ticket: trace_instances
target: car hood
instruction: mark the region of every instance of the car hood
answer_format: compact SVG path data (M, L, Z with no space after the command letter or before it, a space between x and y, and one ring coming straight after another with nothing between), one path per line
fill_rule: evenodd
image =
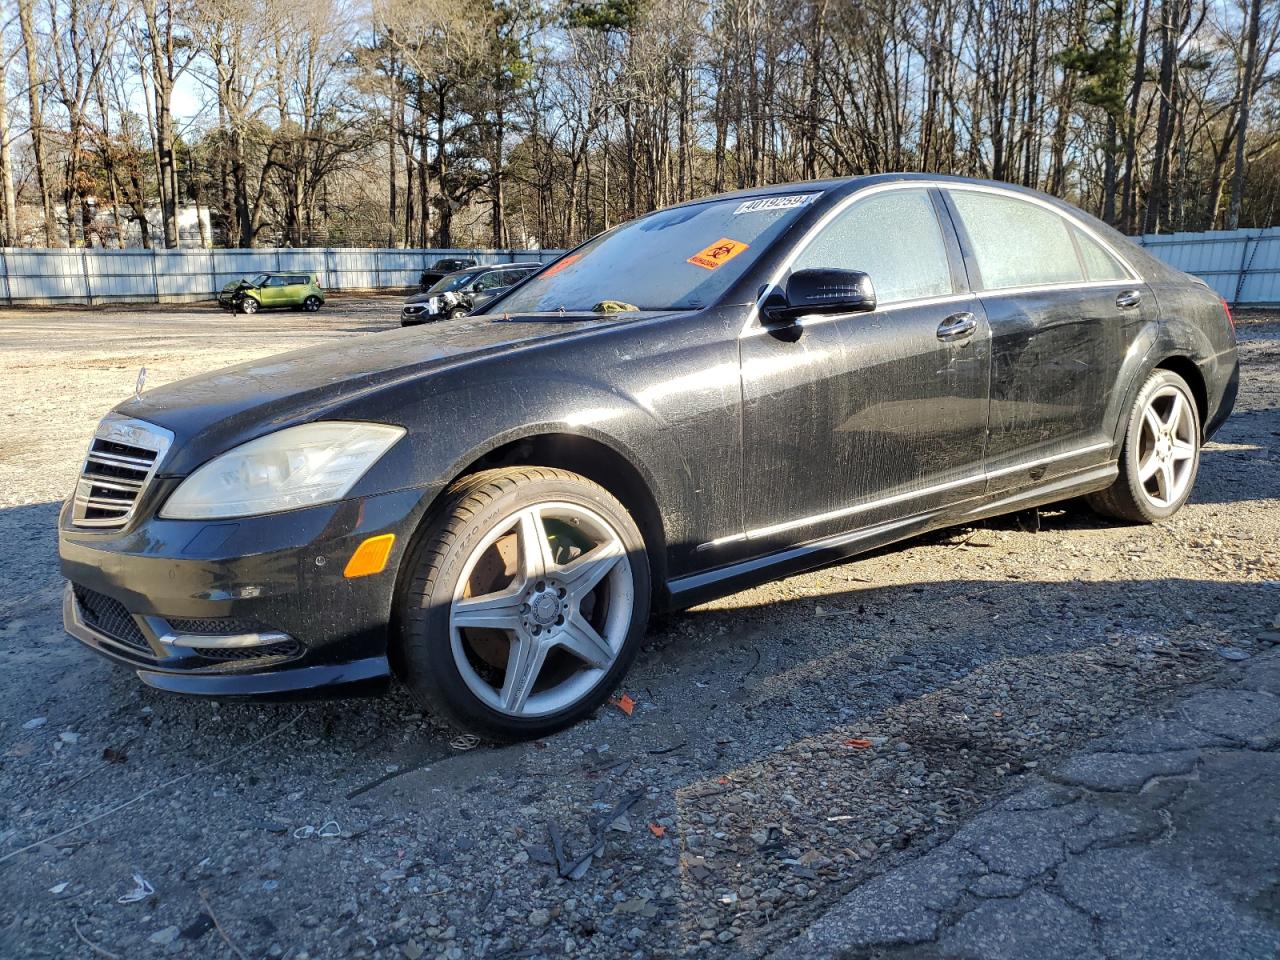
M478 316L429 328L413 327L360 336L248 362L152 389L116 407L116 412L164 427L175 434L173 452L161 472L182 475L209 457L256 436L299 422L325 417L342 404L404 380L425 377L456 364L510 352L590 330L597 330L657 315L650 313L584 317L537 315L505 321L497 317ZM386 419L394 423L394 411L388 411Z
M221 288L223 292L233 292L240 289L248 289L253 287L253 284L246 280L238 280L227 283Z

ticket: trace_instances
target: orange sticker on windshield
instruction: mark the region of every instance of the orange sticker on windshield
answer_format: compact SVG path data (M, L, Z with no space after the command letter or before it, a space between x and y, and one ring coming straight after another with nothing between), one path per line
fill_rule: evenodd
M748 249L747 244L726 238L722 238L716 242L690 257L687 262L710 270L714 270L742 252Z
M574 254L562 258L556 262L550 267L543 271L542 276L543 279L550 278L580 259L581 254Z

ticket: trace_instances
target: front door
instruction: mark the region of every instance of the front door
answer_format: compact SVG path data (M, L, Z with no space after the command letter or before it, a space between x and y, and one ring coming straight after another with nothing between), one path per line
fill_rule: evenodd
M939 195L927 186L897 186L857 197L801 249L790 269L831 268L862 270L870 276L879 300L875 312L805 318L797 336L781 336L759 328L748 329L740 340L743 392L744 523L749 555L927 514L982 490L990 356L989 330L979 301L967 292L957 245Z
M286 278L281 276L270 276L259 290L263 306L277 306L281 304L286 286Z

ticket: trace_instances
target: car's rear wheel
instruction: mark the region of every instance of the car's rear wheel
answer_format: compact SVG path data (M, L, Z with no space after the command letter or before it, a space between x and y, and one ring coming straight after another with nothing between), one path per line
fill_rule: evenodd
M240 312L244 314L253 314L257 312L259 308L259 304L257 300L250 296L246 296L241 299L239 306Z
M1139 392L1129 418L1119 464L1119 476L1112 486L1087 497L1090 507L1103 514L1134 522L1149 523L1170 517L1178 511L1189 497L1197 474L1200 456L1201 423L1196 402L1186 382L1174 372L1158 368L1146 381Z
M500 739L520 739L544 735L577 721L598 707L628 668L641 642L650 606L650 573L642 537L627 510L602 487L576 474L540 466L480 472L457 483L409 559L399 601L397 642L393 651L398 674L423 706L458 726Z
M303 303L303 309L309 312L315 312L321 307L321 301L319 297L312 295L306 298Z

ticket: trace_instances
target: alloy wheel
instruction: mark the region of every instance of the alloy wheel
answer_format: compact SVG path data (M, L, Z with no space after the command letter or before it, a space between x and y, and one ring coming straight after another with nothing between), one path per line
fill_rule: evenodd
M450 611L450 643L455 664L471 692L495 711L514 717L538 717L568 708L591 693L619 656L631 625L635 602L631 565L619 533L600 515L578 504L551 502L526 507L496 524L472 551L462 569Z
M1175 503L1182 497L1193 477L1196 455L1196 423L1191 403L1182 390L1170 383L1153 392L1143 409L1138 446L1137 475L1143 493L1153 505L1163 508Z

